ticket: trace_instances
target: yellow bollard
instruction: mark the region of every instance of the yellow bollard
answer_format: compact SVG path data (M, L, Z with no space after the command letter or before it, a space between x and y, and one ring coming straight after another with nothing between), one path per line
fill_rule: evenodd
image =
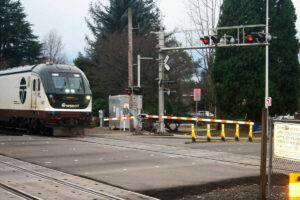
M226 125L222 124L221 138L222 141L225 141L225 126Z
M253 137L252 133L252 129L253 125L250 125L249 130L249 141L252 142L252 137Z
M289 200L299 200L300 198L300 174L291 173L289 179Z
M191 129L192 133L191 134L192 138L192 142L196 142L196 137L194 125L193 123L191 126Z
M239 141L239 124L236 124L235 140L238 141Z
M207 124L207 141L210 142L211 140L210 126L210 124Z

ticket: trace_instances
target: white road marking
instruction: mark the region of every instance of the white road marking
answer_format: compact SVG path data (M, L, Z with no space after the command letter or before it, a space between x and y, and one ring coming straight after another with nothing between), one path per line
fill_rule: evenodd
M48 164L51 164L53 162L50 161L48 161L44 163Z
M4 145L6 143L1 143L1 145Z
M159 168L159 166L155 166L155 168Z
M127 171L127 169L123 169L123 171Z
M74 160L74 162L78 162L80 160Z

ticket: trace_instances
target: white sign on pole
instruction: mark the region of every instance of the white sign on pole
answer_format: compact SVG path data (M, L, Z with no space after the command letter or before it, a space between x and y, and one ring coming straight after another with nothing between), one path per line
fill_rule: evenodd
M194 101L200 101L201 99L201 89L194 89Z
M300 124L283 123L277 122L276 122L274 126L274 154L275 156L290 160L295 160L300 161Z
M167 55L164 60L164 62L166 65L169 59L169 56Z
M272 98L271 97L267 97L266 99L265 97L265 105L266 107L270 107L272 104Z
M166 70L169 71L170 70L170 66L167 64L164 65Z

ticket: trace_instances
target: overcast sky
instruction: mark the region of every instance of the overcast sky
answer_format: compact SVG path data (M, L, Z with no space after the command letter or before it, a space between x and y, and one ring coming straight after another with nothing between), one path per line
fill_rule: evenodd
M86 46L85 35L90 34L84 19L88 16L88 10L90 2L96 0L21 0L22 5L24 6L28 21L32 24L34 33L41 38L52 29L56 29L62 36L66 54L70 63L77 55L79 51L84 52L84 47ZM168 30L172 30L176 27L182 28L184 23L187 27L188 18L186 15L186 0L157 0L158 6L161 10L164 17L164 24ZM292 0L294 4L298 18L300 18L300 0ZM296 24L297 30L300 30L300 19L298 19ZM298 37L300 38L300 33L298 33Z

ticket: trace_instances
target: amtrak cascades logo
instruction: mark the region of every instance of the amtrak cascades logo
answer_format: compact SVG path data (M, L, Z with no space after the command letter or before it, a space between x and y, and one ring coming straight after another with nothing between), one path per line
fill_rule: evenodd
M20 92L19 90L20 100L23 105L24 104L26 100L27 89L26 85L26 81L24 77L21 79L20 86Z

